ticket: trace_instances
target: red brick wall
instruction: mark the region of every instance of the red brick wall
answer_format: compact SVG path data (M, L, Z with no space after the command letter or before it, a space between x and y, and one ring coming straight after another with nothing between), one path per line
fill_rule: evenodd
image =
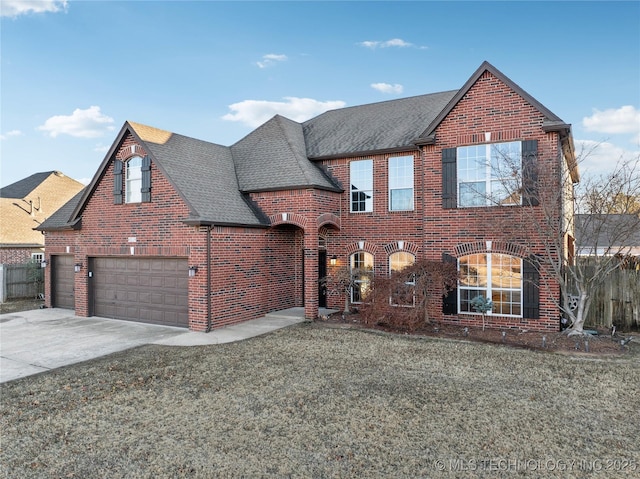
M339 233L330 235L327 240L329 255L338 254L340 264L348 264L350 254L359 249L358 241L365 241L365 250L374 255L375 274L387 274L389 253L393 252L393 244L399 240L411 245L418 245L417 256L441 261L443 252L454 256L456 246L475 241L496 241L522 242L526 237L528 244L538 233L523 225L523 221L529 214L542 218L541 208L502 207L442 209L442 188L441 159L442 149L474 144L485 143L485 131L492 134L491 141L538 140L540 168L552 179L559 173L558 137L556 133L545 133L542 129L543 115L490 73L485 73L453 109L436 130L436 144L423 147L423 152L409 151L403 154L414 154L414 178L415 212L388 212L387 160L391 156L399 156L403 153L324 161L324 166L344 185L349 185L349 163L354 160L373 159L374 193L374 211L370 213L349 213L349 191L341 196L341 229ZM540 286L540 320L492 316L489 321L490 326L535 329L558 330L558 311L553 301L559 294L558 285ZM471 325L481 324L481 317L477 315L443 316L440 308L434 308L435 319ZM329 297L330 307L342 309L345 297ZM533 252L542 251L542 240L538 238Z
M2 248L0 251L0 264L24 264L30 262L32 253L40 253L44 251L38 247L38 249L26 248Z

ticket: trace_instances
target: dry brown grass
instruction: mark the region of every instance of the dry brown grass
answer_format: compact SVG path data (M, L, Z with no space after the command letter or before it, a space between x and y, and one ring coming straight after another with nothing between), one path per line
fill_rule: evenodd
M12 478L300 477L517 477L592 477L585 469L599 469L596 477L629 477L640 474L640 367L636 355L604 360L577 358L490 345L403 336L309 324L303 324L243 342L213 346L184 348L147 346L1 385L2 477Z

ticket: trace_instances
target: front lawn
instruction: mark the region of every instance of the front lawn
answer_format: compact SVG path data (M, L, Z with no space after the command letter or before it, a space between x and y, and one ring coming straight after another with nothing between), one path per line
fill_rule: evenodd
M8 478L316 477L407 477L629 477L640 474L640 366L636 355L605 359L576 357L496 346L337 328L316 324L303 324L250 340L216 346L182 347L147 346L1 385L1 474Z

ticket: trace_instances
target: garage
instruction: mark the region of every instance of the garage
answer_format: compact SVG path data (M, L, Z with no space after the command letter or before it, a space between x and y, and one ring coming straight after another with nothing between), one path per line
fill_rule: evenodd
M74 257L71 255L51 255L52 281L52 306L57 308L70 309L74 310L75 306L74 283L75 278L74 267Z
M89 259L90 291L91 315L103 317L151 323L169 326L188 327L188 270L186 258L141 258L119 257L98 257Z

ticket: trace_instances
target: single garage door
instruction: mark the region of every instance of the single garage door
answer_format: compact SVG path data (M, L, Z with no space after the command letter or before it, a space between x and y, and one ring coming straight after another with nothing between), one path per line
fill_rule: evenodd
M96 316L137 321L171 326L188 327L188 270L186 258L90 258L90 280L92 296L92 314Z
M75 277L74 268L74 257L71 255L51 255L52 279L51 287L52 289L52 306L58 308L71 309L75 309L74 282Z

